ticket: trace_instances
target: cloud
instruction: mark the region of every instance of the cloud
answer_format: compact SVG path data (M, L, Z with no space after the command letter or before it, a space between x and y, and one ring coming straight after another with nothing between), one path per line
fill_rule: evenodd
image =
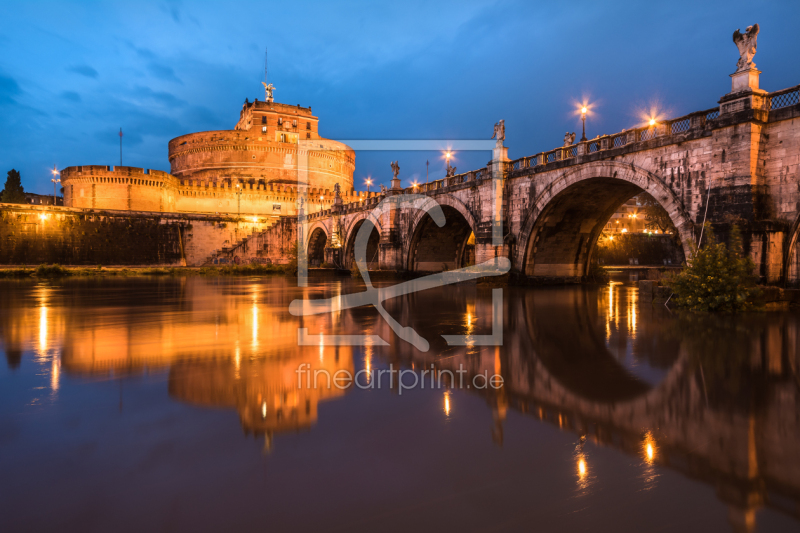
M184 83L176 76L172 67L168 66L152 61L147 66L147 70L155 77L162 80L175 82L180 84Z
M67 68L67 71L75 73L86 77L93 78L97 78L99 74L97 70L92 67L88 65L83 64L81 65L74 65Z
M80 96L77 92L73 91L63 91L60 95L60 97L66 100L77 103L82 101L81 97Z
M155 91L149 87L143 86L136 86L133 94L140 98L153 100L162 104L169 106L178 107L186 105L186 101L179 98L171 93L163 91Z
M0 74L0 105L10 103L16 103L13 97L21 93L21 90L17 82L12 77Z

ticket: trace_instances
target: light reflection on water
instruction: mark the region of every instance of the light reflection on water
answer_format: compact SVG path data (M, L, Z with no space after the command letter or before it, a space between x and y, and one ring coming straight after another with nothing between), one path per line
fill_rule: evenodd
M354 499L371 502L370 515L391 517L398 530L407 524L392 509L415 508L422 517L445 516L457 525L462 512L458 498L431 509L420 503L454 487L472 490L482 498L465 497L474 518L463 529L487 528L500 510L510 517L538 516L543 530L572 529L613 522L621 507L640 528L660 527L665 519L685 530L731 527L742 517L764 529L798 526L800 483L800 460L792 451L800 433L797 376L800 323L793 312L731 317L687 317L658 306L640 305L635 287L617 282L598 288L515 288L504 291L504 346L447 347L440 335L486 335L492 330L491 289L473 285L437 289L386 302L388 312L432 342L426 354L398 341L373 310L357 309L299 318L287 314L288 303L297 297L334 297L359 289L351 280L330 280L301 290L282 279L193 279L103 280L0 284L0 344L8 364L0 375L0 467L17 482L32 476L40 482L0 503L0 511L16 525L37 524L33 507L36 491L61 490L84 475L106 480L103 491L70 492L74 509L63 509L62 529L93 529L91 501L106 492L144 497L184 502L172 529L191 529L190 509L206 517L204 527L230 525L229 506L217 507L219 515L205 516L216 497L230 504L256 493L270 495L272 521L297 529L319 529L327 520L301 512L302 506L331 500L341 504L329 510L336 524L360 524L345 503ZM501 389L468 390L447 379L443 388L399 392L369 373L364 381L372 389L303 386L296 369L303 363L311 373L408 368L432 379L448 370L466 369L468 378L486 372L504 377ZM391 346L297 346L297 328L316 334L377 334ZM186 447L191 440L199 445L197 462L178 455L152 471L137 463L139 452ZM202 495L194 494L194 471L206 472L217 462L242 464L241 469L214 471L222 481ZM240 449L240 438L226 422L234 411L245 435L258 437L260 454ZM123 433L130 415L146 427L167 415L181 418L161 429ZM81 465L72 475L37 468L52 456ZM108 385L119 382L113 417L98 425L98 408L108 403ZM99 524L112 528L131 510L117 503ZM247 471L266 460L273 475L253 485ZM301 498L280 490L291 482L321 488ZM352 479L352 471L370 462L378 473L368 481ZM243 524L257 523L264 515L256 505L237 519ZM106 460L80 451L87 446L108 449ZM150 472L147 487L129 477L136 470ZM44 439L38 429L42 416L52 437ZM528 491L540 500L513 502ZM678 508L694 520L679 521Z

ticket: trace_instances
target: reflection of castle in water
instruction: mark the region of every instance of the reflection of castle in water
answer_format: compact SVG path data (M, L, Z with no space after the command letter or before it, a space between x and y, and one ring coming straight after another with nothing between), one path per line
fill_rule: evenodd
M12 368L21 364L23 351L34 350L37 362L49 367L53 392L57 391L62 369L71 375L124 377L169 367L169 391L172 398L202 406L236 408L245 432L267 436L268 444L273 433L308 428L316 422L319 402L344 395L346 391L336 388L298 389L296 368L305 362L312 371L321 370L333 375L340 370L353 371L352 348L345 347L297 346L297 321L288 315L284 292L275 290L280 280L272 280L269 292L261 284L239 280L223 283L196 278L187 280L135 280L137 290L131 290L131 282L104 285L102 297L92 290L71 292L42 283L33 289L34 305L26 298L11 296L0 305L0 343ZM321 316L304 321L305 326L315 330L332 327L332 317Z
M256 359L239 362L230 359L185 361L174 364L170 367L169 392L171 397L200 406L234 408L238 411L241 423L246 433L266 436L269 446L273 433L309 429L317 420L318 403L344 395L346 391L335 387L298 387L297 367L305 362L311 372L322 371L331 376L341 369L353 373L353 360L351 351L344 352L340 355L338 347L331 348L319 350L320 356L295 357L288 359Z

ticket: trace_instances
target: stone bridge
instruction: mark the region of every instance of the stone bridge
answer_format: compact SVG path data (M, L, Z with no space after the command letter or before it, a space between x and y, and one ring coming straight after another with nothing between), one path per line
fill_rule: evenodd
M800 226L800 177L797 172L800 149L800 108L797 87L768 93L757 88L757 75L754 84L721 97L718 107L667 120L654 121L636 128L511 161L500 143L487 167L404 190L397 178L383 195L347 204L339 200L329 209L299 218L299 236L312 265L326 262L347 269L353 264L355 235L364 223L374 226L366 253L370 268L396 271L429 272L452 269L502 256L510 259L512 275L524 278L582 279L589 271L596 242L610 216L624 201L644 191L664 206L675 227L686 255L697 240L705 218L723 239L732 224L740 225L746 251L754 261L761 281L771 283L799 282L796 240ZM427 196L441 206L447 223L439 228L429 215L417 209L388 206L373 220L367 215L388 197L415 193ZM503 229L501 238L492 229L495 218Z

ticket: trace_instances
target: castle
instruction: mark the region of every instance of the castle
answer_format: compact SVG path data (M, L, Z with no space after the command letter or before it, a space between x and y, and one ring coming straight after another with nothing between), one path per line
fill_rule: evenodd
M355 167L355 152L345 144L319 137L319 120L308 108L277 103L268 95L267 101L245 101L234 129L186 134L171 140L167 146L171 173L126 166L72 166L61 170L65 206L91 209L181 213L231 214L275 218L282 215L297 215L297 192L307 194L310 209L324 209L334 203L334 186L338 183L344 197L365 195L353 191L353 175Z

